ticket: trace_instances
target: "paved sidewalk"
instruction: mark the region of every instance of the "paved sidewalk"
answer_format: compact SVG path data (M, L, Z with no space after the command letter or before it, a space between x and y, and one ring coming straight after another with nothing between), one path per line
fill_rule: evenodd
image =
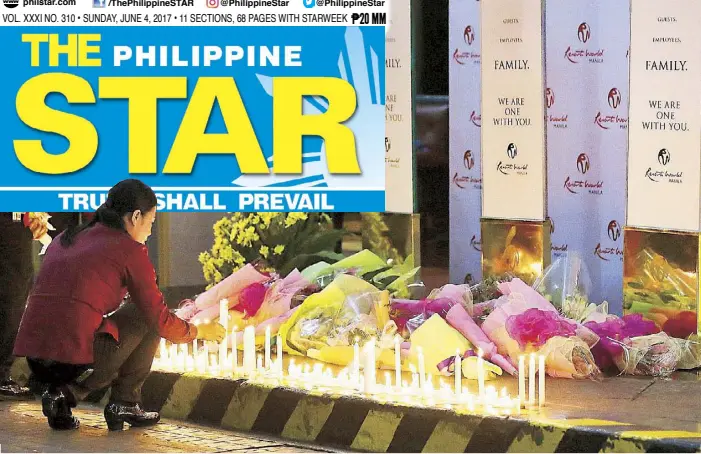
M40 400L32 402L0 402L0 452L202 452L281 453L326 452L323 448L303 446L266 437L254 436L176 421L164 420L159 424L151 428L141 429L128 429L122 432L108 432L102 414L101 408L82 405L73 413L82 421L79 431L62 432L50 430L41 411Z

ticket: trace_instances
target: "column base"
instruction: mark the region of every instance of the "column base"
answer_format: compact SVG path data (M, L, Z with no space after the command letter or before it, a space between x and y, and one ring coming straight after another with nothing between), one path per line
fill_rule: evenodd
M699 281L698 277L700 254L699 233L666 231L625 227L624 232L624 258L623 303L624 315L638 313L647 319L656 323L661 330L672 336L683 338L698 332L700 324L699 315Z
M504 220L481 218L482 260L483 279L507 274L511 274L532 285L550 263L551 259L551 224L550 220L539 221Z

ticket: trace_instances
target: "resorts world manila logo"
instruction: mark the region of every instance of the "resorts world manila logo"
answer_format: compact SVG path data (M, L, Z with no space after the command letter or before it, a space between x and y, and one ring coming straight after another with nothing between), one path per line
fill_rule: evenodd
M551 251L555 257L563 256L568 250L568 243L563 243L559 244L551 240ZM555 233L555 222L553 218L549 218L550 224L550 234L552 238Z
M586 22L579 24L578 31L578 37L580 42L585 43L591 38L591 31L589 26Z
M476 160L473 151L468 149L463 153L463 167L467 170L466 175L462 175L458 172L455 172L453 179L453 183L458 187L462 189L472 188L474 189L481 190L481 178L476 178L470 175L475 165Z
M473 234L470 240L470 246L476 251L481 253L482 252L481 243L481 238L479 238L475 235Z
M464 29L462 38L468 49L464 50L456 47L453 53L453 60L460 65L467 65L470 61L474 64L480 64L480 55L478 51L475 51L479 46L474 46L476 34L474 27L471 25L467 25Z
M605 49L592 47L590 41L592 38L592 30L590 25L586 22L582 22L577 28L577 34L576 34L578 42L568 46L564 53L564 58L565 58L572 63L577 64L584 62L593 63L603 63L604 57Z
M474 126L482 128L481 127L481 114L479 114L475 111L472 111L470 115L470 121Z
M586 175L591 169L591 162L589 156L585 153L580 153L575 160L575 164L578 174L566 176L563 188L572 194L576 194L585 193L593 195L602 195L603 193L604 182L601 180L587 178Z
M474 42L475 36L474 31L471 25L467 25L464 30L463 37L465 42L468 46L472 46L473 42Z
M546 88L545 95L545 101L548 112L546 112L545 120L555 128L563 129L567 128L568 120L568 115L564 113L560 113L554 114L550 112L551 108L556 105L556 100L555 93L554 89L550 88Z
M622 100L623 98L621 92L618 88L614 87L609 90L606 96L606 100L608 107L598 111L594 119L594 123L600 128L606 130L612 130L616 129L627 130L628 126L628 118L617 113L618 112L624 113L626 109L622 108Z
M607 230L607 232L609 239L616 242L621 235L621 228L617 221L613 220L611 222L610 220Z
M473 168L475 163L473 155L471 150L467 150L464 154L463 159L464 166L469 170Z
M646 178L655 183L665 182L675 184L679 184L683 183L683 171L676 171L668 165L673 164L670 151L665 147L657 152L657 165L653 168L652 166L647 169L645 173Z
M606 261L613 261L617 256L620 261L623 261L623 251L618 247L619 241L622 235L622 230L620 224L615 220L611 220L605 226L606 240L606 244L598 243L594 249L594 255L600 259Z
M517 160L519 153L519 151L516 143L510 143L506 146L505 153L510 162L499 161L496 168L498 172L504 175L516 175L523 176L528 175L528 164L519 164Z

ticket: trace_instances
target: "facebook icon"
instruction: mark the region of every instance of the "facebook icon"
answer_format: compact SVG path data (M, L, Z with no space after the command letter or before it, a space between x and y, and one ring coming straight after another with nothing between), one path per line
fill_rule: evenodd
M316 0L302 0L305 7L308 8L313 8L315 5L316 7Z
M93 0L93 7L96 8L105 8L106 4L106 0Z

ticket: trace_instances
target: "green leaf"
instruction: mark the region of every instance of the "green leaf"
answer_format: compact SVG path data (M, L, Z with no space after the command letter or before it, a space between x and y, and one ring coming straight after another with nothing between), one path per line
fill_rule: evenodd
M366 273L362 275L362 279L371 282L374 280L376 276L387 271L391 270L391 267L387 266L387 267L377 269Z
M341 229L332 229L319 232L312 235L304 241L297 250L298 253L306 254L321 251L333 251L346 233L346 231Z

